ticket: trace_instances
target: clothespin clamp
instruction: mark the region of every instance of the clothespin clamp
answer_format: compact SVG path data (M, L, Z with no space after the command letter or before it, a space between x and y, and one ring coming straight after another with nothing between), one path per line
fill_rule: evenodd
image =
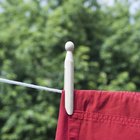
M67 52L66 55L64 65L64 82L65 98L65 108L68 115L72 115L73 114L74 102L74 63L73 54L74 46L73 42L69 41L65 44L65 48Z

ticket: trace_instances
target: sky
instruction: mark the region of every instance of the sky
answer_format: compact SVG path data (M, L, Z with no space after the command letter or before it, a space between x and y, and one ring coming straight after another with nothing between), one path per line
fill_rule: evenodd
M130 5L130 10L131 14L135 14L135 13L139 8L140 10L140 0L127 0L129 1L131 6ZM113 6L114 2L114 0L98 0L98 2L104 5Z
M130 10L131 14L136 14L134 13L138 10L136 9L140 9L140 0L128 0L131 4ZM103 5L113 6L115 0L96 0ZM41 3L42 7L44 5L46 5L46 0L42 0ZM0 6L0 12L3 12L3 10ZM27 1L28 3L28 0L23 0L26 2ZM0 0L1 1L3 0Z

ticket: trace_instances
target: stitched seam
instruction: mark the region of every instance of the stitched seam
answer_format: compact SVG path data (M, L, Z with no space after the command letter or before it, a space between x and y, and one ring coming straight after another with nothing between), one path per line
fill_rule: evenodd
M70 136L70 132L69 127L70 122L69 121L70 121L68 116L68 127L67 130L68 128L68 133L67 140L69 140Z
M80 131L81 127L81 119L80 121L79 130L77 138L77 140L79 140Z
M77 119L91 121L96 121L105 122L116 123L126 125L140 127L140 119L130 118L126 117L109 115L97 113L92 113L87 112L83 113L75 113L70 117Z
M118 115L114 115L107 113L97 112L93 112L85 111L75 110L74 113L81 113L79 114L83 113L82 114L88 113L93 114L98 114L111 116L116 117L121 117L125 118L130 119L140 120L140 117L134 117L121 115L116 114Z
M79 124L73 126L73 125L71 126L70 119L72 121L72 120L75 120L75 118L71 117L70 115L68 119L69 119L69 124L68 124L68 127L69 127L69 135L68 136L69 136L69 139L68 140L71 140L72 135L74 139L73 140L79 140L79 132L80 132L80 128L81 128L81 122L82 120L81 119L77 119L79 122L77 122ZM75 134L72 133L70 133L70 128L76 128L78 130L78 132L75 132ZM80 123L79 122L80 122ZM72 132L72 131L71 132ZM76 134L76 135L75 135Z
M102 124L106 124L107 122L108 124L112 124L113 123L113 124L122 125L126 127L129 128L129 127L135 127L139 129L140 128L140 125L131 125L130 124L128 125L128 124L123 124L118 122L112 122L112 121L103 121L103 120L97 120L95 122L101 122ZM79 118L76 118L77 120L79 120ZM89 121L89 120L85 120L85 121ZM90 120L91 121L91 120ZM92 120L93 121L93 120Z

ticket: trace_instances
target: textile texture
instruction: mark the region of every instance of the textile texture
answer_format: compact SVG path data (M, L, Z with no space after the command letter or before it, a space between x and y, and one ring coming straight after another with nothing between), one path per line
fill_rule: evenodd
M140 93L136 92L118 91L102 91L96 90L75 90L74 93L74 113L71 115L67 115L64 105L64 98L65 94L63 89L63 91L61 97L60 107L56 136L55 140L140 140Z

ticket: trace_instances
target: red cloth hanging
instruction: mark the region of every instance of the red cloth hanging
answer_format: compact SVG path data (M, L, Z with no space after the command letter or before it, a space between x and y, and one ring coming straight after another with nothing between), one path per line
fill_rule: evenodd
M140 140L140 93L136 92L118 91L112 91L80 90L75 90L74 93L74 111L73 115L69 116L66 112L64 106L64 95L65 97L64 90L63 90L61 98L59 117L58 122L55 140Z

